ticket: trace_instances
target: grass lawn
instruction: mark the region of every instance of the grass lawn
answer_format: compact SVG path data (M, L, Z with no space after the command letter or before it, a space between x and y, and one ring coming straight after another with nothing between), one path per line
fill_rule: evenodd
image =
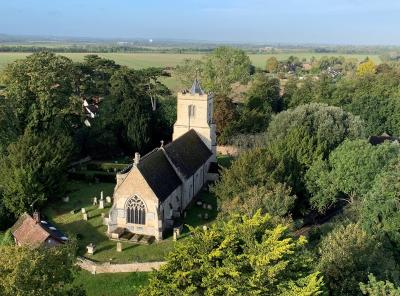
M45 215L64 232L73 234L78 237L79 255L86 256L92 260L102 262L125 263L134 261L138 262L157 261L163 260L168 252L172 250L174 243L171 236L160 242L149 245L138 245L127 243L123 243L123 252L116 252L116 242L109 240L105 233L107 228L102 222L101 213L107 213L111 205L107 205L106 209L101 210L96 206L92 205L93 197L100 197L100 192L104 191L104 198L108 195L112 195L114 184L110 183L105 183L91 184L83 182L71 181L69 184L69 191L70 203L65 203L60 201L52 204L44 211ZM200 198L213 205L213 210L211 211L194 206L189 209L184 223L193 226L198 226L209 223L215 219L217 215L217 207L216 198L211 194L207 192L200 192ZM86 255L86 247L90 243L94 243L97 247L95 255ZM84 206L89 217L88 221L83 221L80 209ZM204 212L209 212L209 220L205 221L197 216ZM70 213L72 209L79 210L74 214ZM181 239L185 239L185 235L182 235Z
M140 288L146 285L149 277L149 273L123 273L103 274L99 274L93 275L86 271L81 270L78 274L77 278L76 278L74 283L83 286L88 296L132 296L137 295Z

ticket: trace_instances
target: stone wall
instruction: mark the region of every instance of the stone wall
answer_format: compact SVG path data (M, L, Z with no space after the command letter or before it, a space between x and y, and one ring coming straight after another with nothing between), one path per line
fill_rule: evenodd
M149 272L154 270L158 270L166 262L147 262L139 263L137 262L125 264L98 263L96 263L86 258L78 257L76 264L81 268L90 272L93 274L100 273L110 273L133 272Z
M227 146L219 145L217 147L217 153L220 154L224 155L237 156L239 151L237 147L233 146L225 145Z

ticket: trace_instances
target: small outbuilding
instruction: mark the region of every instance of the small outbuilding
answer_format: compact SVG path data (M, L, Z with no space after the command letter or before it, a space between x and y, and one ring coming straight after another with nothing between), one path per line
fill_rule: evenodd
M41 246L45 246L49 247L58 245L63 244L69 240L63 233L50 223L40 218L40 214L38 212L34 212L33 217L26 213L22 214L17 221L11 228L11 232L14 238L15 242L18 246L27 246L36 248Z

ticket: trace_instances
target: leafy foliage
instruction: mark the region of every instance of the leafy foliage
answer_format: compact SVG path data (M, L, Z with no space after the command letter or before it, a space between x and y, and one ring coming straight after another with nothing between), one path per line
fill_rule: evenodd
M361 209L361 219L364 229L370 233L387 235L386 236L399 247L400 245L400 235L399 231L400 227L400 212L399 208L400 196L400 162L398 157L392 164L376 177L371 189L366 195L363 201Z
M67 136L51 134L44 136L40 135L36 135L28 131L8 147L7 155L3 156L0 165L0 173L1 179L0 190L2 191L3 201L7 209L17 216L30 209L35 203L37 207L49 198L53 197L62 191L68 162L73 148L71 139Z
M397 266L390 251L384 248L381 242L374 237L372 237L362 230L360 226L356 224L348 224L350 225L337 227L322 240L319 250L320 257L318 261L317 270L319 270L323 276L325 282L330 291L331 295L360 295L359 282L365 282L369 273L373 273L379 277L397 279L398 275Z
M318 295L322 293L322 280L317 273L311 273L309 265L309 259L304 251L305 239L302 237L296 240L288 236L286 228L282 226L272 227L267 216L262 216L259 211L251 218L237 216L230 221L211 226L209 230L192 229L192 236L182 244L178 242L175 249L168 257L168 262L158 272L154 272L149 285L142 291L142 295L258 295L262 294L273 295Z
M80 296L86 295L82 288L71 285L74 277L73 266L75 259L71 246L66 246L54 248L41 248L33 250L24 247L12 246L0 246L0 252L3 256L0 256L0 289L4 296Z
M400 294L400 288L394 287L396 286L392 283L388 281L381 281L377 280L373 274L369 274L368 277L368 283L364 284L365 283L360 283L360 287L363 294L363 295L376 296L399 296Z
M346 141L331 153L327 161L319 160L314 163L306 175L308 189L313 195L311 202L315 208L322 212L337 203L339 199L345 199L350 203L360 199L368 192L372 185L376 176L400 153L399 146L388 143L375 146L371 145L365 140L358 140L354 141Z

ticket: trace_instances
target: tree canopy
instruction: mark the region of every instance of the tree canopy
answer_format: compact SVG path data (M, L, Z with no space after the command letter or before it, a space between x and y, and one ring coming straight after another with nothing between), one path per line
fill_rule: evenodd
M369 143L365 140L359 140L351 141L347 140L331 153L328 160L317 160L308 171L306 177L308 190L312 193L311 204L320 211L324 211L335 204L340 200L345 200L352 204L356 200L360 200L370 189L374 181L375 177L379 174L390 164L392 160L398 157L400 152L400 147L391 143L385 143L380 145L374 146Z
M318 295L322 294L323 284L322 279L317 272L311 272L310 266L311 262L304 250L306 240L302 237L295 239L289 236L285 227L281 225L273 227L269 221L269 216L262 216L259 212L250 218L237 216L229 221L211 225L210 229L204 230L199 228L193 229L190 237L183 242L178 242L174 250L168 255L166 264L161 267L159 271L154 272L150 280L149 286L144 289L140 295Z
M0 282L1 295L8 296L81 296L86 295L85 291L80 287L72 285L74 277L74 269L75 257L72 249L72 245L60 246L56 248L41 248L33 250L25 247L11 246L0 246Z

